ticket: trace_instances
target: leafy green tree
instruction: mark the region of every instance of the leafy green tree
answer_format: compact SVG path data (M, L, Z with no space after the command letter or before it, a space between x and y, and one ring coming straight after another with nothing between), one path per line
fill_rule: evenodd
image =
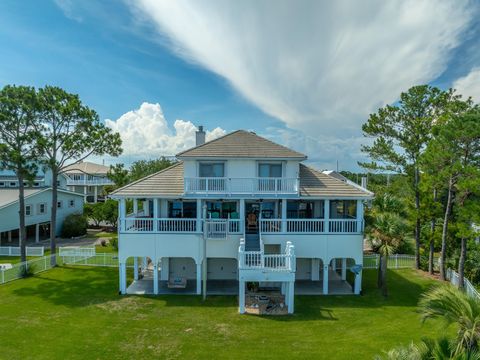
M105 221L105 217L103 207L103 203L99 202L97 203L85 203L84 206L84 216L88 219L93 221L95 226L99 228L100 222Z
M142 178L160 171L173 165L175 162L164 157L160 157L162 158L151 160L141 160L134 162L130 168L129 175L129 182L132 182Z
M36 97L34 88L23 86L12 86L6 85L0 92L0 168L13 171L17 175L19 186L19 241L21 257L21 262L26 261L26 234L25 217L24 182L32 182L37 170L36 160L38 155L38 150L34 145L35 132L33 125L35 120Z
M124 164L118 163L120 164L111 165L109 170L107 174L107 176L110 180L114 182L116 188L119 188L129 183L129 174L128 170L124 168Z
M450 116L447 121L438 123L433 130L434 136L422 157L422 163L426 169L436 169L432 173L438 183L444 182L447 193L442 230L442 242L440 268L440 276L444 281L446 277L445 265L446 261L448 228L451 217L452 207L455 203L458 208L459 221L464 223L461 230L462 242L466 249L466 228L471 228L471 222L475 213L470 212L468 208L474 206L471 201L476 198L480 189L480 114L476 109L468 113Z
M468 359L472 354L478 354L480 339L480 299L470 296L463 292L448 284L435 288L423 295L419 304L419 309L423 321L430 319L438 318L444 320L446 327L453 325L457 327L457 333L455 341L455 347L454 356L459 356L463 353L466 353Z
M374 139L373 144L363 146L362 151L369 155L372 161L368 163L360 163L365 169L393 172L406 175L409 180L408 182L414 198L414 229L416 256L416 268L420 268L420 244L421 218L419 213L420 207L420 176L419 159L431 137L431 128L435 121L448 113L458 111L463 105L459 96L455 94L453 90L442 91L437 88L426 85L412 87L401 95L397 105L388 105L383 108L379 109L377 113L371 114L368 120L362 127L364 135Z
M117 227L118 215L118 202L112 199L107 199L103 204L103 208L104 220L111 225L116 228Z
M38 91L38 97L40 113L37 129L40 135L37 140L43 154L45 165L52 171L52 195L51 218L50 248L53 255L56 251L55 228L56 223L57 185L58 176L65 168L70 161L79 162L91 155L101 155L108 154L112 156L117 156L121 154L121 140L118 133L114 133L101 122L96 112L83 104L77 95L71 94L58 87L47 86ZM55 264L54 256L51 263Z

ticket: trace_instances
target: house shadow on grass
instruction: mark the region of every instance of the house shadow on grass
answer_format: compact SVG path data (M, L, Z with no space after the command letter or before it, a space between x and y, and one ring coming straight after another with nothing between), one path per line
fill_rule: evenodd
M12 291L16 296L26 296L34 298L38 298L56 305L60 305L70 307L82 307L99 304L118 299L117 295L118 291L115 285L112 281L112 269L106 268L78 268L66 266L62 266L48 271L37 274L27 279L21 280L23 286L17 288Z
M205 308L209 309L220 308L232 308L232 312L238 310L238 296L216 295L208 296L205 303L200 295L118 295L118 272L115 268L63 266L37 275L27 280L21 280L21 286L16 285L12 292L18 296L36 297L54 304L73 308L97 305L108 308L139 307L150 303L163 302L163 306L176 307ZM262 316L261 318L278 321L306 321L319 319L333 321L337 320L334 314L338 308L377 308L390 306L401 307L416 307L421 294L431 286L434 282L410 270L388 272L389 298L383 297L376 285L377 274L375 270L366 270L364 273L363 296L348 295L344 296L295 296L295 314L291 316Z

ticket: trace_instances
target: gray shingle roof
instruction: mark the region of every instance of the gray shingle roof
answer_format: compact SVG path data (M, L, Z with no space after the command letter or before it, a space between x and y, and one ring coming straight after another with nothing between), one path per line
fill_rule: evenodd
M370 191L365 190L329 175L323 173L300 163L300 195L303 197L362 197L369 198L373 195Z
M88 174L92 175L103 174L107 174L109 170L109 167L103 165L85 161L80 161L82 162L75 163L67 166L63 172L67 174L74 173L79 173L79 172Z
M254 133L242 130L238 130L188 150L182 152L176 155L179 158L195 157L206 158L266 158L289 159L306 159L305 155L281 145L259 136Z
M111 195L128 196L181 196L184 192L184 169L183 162L179 162L171 166L156 173L143 178L114 191Z
M178 162L170 167L125 186L115 191L110 195L117 196L147 197L150 196L171 196L180 197L184 195L184 169L183 162ZM368 198L373 195L369 192L316 170L302 164L300 164L300 196L305 197L342 197L346 198L351 197L363 197Z

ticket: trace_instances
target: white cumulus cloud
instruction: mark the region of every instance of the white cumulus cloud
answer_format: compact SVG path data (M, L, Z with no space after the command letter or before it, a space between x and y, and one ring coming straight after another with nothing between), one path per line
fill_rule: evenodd
M164 115L160 105L143 102L139 108L128 112L124 114L114 121L109 119L105 120L106 126L119 133L122 139L122 146L124 150L124 155L132 157L139 157L154 158L162 156L170 156L187 149L195 146L195 132L198 130L192 122L183 120L174 120L173 129L171 129ZM225 134L225 130L218 127L210 131L206 130L206 139L208 141Z
M159 39L168 38L172 50L186 60L198 64L223 77L242 95L265 112L283 121L290 128L302 131L312 136L348 139L352 136L360 137L360 125L367 119L368 114L384 104L394 102L400 93L412 86L433 80L445 70L452 51L459 44L475 13L472 9L474 3L467 0L413 0L391 1L378 0L356 1L345 0L333 1L247 0L243 1L197 0L140 0L131 6L153 21L160 34Z
M480 102L480 68L477 67L472 69L467 75L458 79L453 83L452 87L456 89L458 93L465 97L471 97L476 103Z

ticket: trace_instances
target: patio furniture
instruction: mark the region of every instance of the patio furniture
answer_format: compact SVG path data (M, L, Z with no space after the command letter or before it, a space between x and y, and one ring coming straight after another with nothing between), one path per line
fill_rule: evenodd
M174 278L170 278L168 282L168 288L179 288L183 289L186 288L187 283L187 279L182 277L178 277Z
M247 230L256 230L258 227L258 223L256 215L253 213L249 213L247 216Z

